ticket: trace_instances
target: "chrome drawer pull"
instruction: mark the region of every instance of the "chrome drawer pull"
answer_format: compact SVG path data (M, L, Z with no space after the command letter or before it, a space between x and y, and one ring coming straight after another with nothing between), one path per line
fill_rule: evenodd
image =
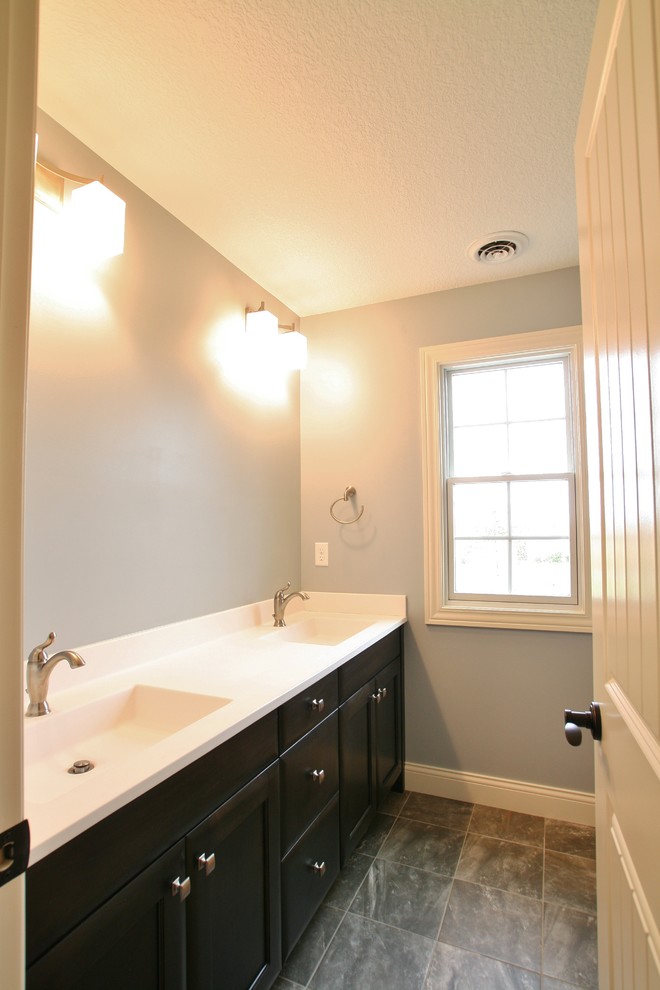
M382 687L384 688L380 689L381 693L381 700L384 700L387 696L387 687Z
M191 882L189 877L185 877L182 881L178 876L171 884L171 890L172 896L178 896L181 902L185 901L189 895L191 890Z
M370 696L378 705L382 702L384 696L383 689L379 688L375 693Z
M209 876L214 871L216 864L214 852L207 856L204 852L197 857L197 867L198 871L204 870L206 876Z
M325 710L325 702L323 698L319 699L312 699L311 705L312 709L321 713Z
M320 864L318 861L313 864L312 868L316 875L320 877L324 876L326 872L326 865L324 861L320 862Z
M325 772L322 768L321 770L315 770L311 772L311 776L313 780L319 784L323 783L325 779Z

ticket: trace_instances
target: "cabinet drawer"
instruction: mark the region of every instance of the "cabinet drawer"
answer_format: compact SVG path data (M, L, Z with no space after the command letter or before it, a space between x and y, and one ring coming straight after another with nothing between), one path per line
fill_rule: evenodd
M279 710L279 730L280 752L286 750L323 720L337 707L338 699L337 672L332 672L284 704Z
M280 757L283 818L282 825L282 851L286 851L329 801L338 789L338 712L332 714Z
M339 699L340 703L344 702L382 669L382 668L401 654L401 630L397 629L359 654L339 668Z
M283 959L289 954L339 873L339 828L338 795L331 804L313 824L289 853L282 863L282 887Z

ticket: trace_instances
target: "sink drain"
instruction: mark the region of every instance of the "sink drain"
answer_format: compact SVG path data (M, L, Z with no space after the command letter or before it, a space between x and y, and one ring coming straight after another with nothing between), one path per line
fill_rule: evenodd
M86 773L94 769L94 764L89 760L82 759L84 760L76 760L67 772L71 774L81 774Z

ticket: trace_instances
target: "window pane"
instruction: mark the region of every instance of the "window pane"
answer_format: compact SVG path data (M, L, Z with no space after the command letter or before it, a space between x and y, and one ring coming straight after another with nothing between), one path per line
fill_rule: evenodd
M507 455L507 429L505 425L497 426L473 426L454 428L453 433L453 476L460 477L495 475L506 469Z
M453 532L456 537L508 536L507 482L502 483L468 484L455 484L451 486L453 514ZM535 530L532 535L539 535Z
M503 540L454 540L454 558L455 592L461 594L508 594L508 543Z
M541 419L565 418L565 397L564 366L563 362L558 362L532 366L522 366L509 369L507 375L507 391L508 419L514 421L523 421Z
M523 474L536 473L562 473L569 469L567 462L567 441L565 420L525 423L517 423L509 425L509 470L513 473Z
M512 540L512 593L523 596L569 597L571 593L570 540Z
M556 536L569 537L570 527L569 483L564 479L543 481L511 482L511 535L516 536Z
M451 380L452 414L453 425L489 424L505 422L506 418L505 372L500 369L488 369L490 370L458 373L452 373Z

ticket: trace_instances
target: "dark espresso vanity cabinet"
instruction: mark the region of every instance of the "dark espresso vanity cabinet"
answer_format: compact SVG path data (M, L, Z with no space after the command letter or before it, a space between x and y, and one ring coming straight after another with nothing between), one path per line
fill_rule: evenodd
M337 876L340 866L360 840L379 805L393 787L403 790L403 734L401 630L397 629L220 746L76 837L27 870L27 990L117 990L267 990Z

